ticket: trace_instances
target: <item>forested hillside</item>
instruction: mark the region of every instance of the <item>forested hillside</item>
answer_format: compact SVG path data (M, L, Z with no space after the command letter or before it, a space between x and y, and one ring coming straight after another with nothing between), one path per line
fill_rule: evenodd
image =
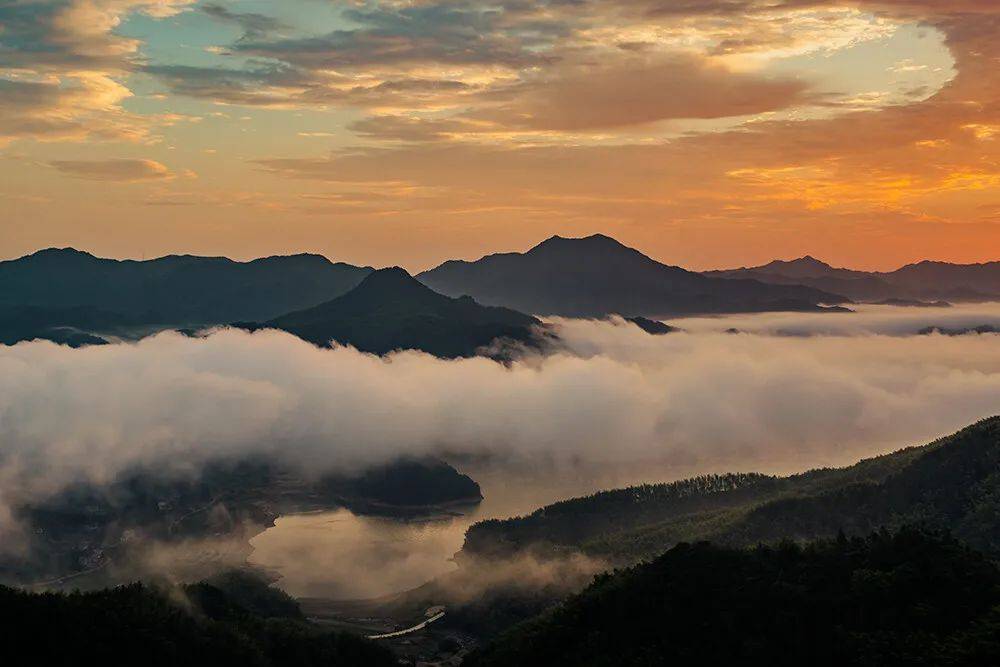
M251 576L229 575L220 579L182 587L158 587L138 583L89 593L32 593L0 586L0 622L4 629L6 655L21 656L26 662L9 664L66 665L75 664L176 666L181 665L203 665L253 667L276 665L305 667L315 665L366 666L395 665L391 652L354 635L327 632L306 622L294 601Z
M531 666L710 665L989 665L1000 661L1000 572L990 560L949 538L905 528L894 534L884 530L864 538L838 539L801 546L791 543L741 550L704 544L680 544L650 563L598 577L590 587L549 612L509 630L463 663L471 667Z
M824 469L784 478L750 474L707 476L669 484L634 487L557 503L520 518L475 524L468 532L462 556L498 556L524 550L579 550L624 564L656 556L680 541L708 540L737 547L788 538L805 540L835 535L840 529L857 536L879 528L915 523L948 530L968 544L989 553L1000 553L1000 418L993 417L930 444L859 462L844 469Z

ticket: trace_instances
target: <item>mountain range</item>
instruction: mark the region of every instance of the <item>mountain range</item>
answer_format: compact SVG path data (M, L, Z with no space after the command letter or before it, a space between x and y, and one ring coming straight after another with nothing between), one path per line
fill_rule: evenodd
M215 324L236 320L263 320L329 300L357 286L373 269L332 262L322 256L306 254L262 258L247 262L238 262L227 258L175 255L144 261L103 259L75 249L45 249L18 259L0 262L0 308L27 306L57 311L61 309L90 308L117 317L116 323L180 325Z
M766 283L756 279L722 280L658 262L603 234L576 239L554 236L525 252L489 255L473 262L454 260L417 275L419 280L433 289L449 296L470 295L482 304L504 306L533 314L575 317L599 317L611 314L652 317L685 314L772 311L820 311L822 304L840 304L849 301L841 295L809 286Z
M837 311L852 300L898 305L947 306L947 300L980 300L1000 298L1000 262L970 265L923 262L883 274L836 268L811 257L748 268L698 273L660 263L599 233L585 238L552 237L523 253L494 254L475 261L449 261L414 278L401 269L386 269L347 300L337 301L364 282L376 269L331 261L319 255L274 256L240 263L227 258L174 255L146 261L104 259L73 249L49 249L0 264L0 345L39 338L76 346L140 337L165 328L193 329L238 322L249 328L279 328L323 346L335 339L374 353L411 347L447 356L466 356L489 344L491 335L528 343L532 338L527 332L540 322L530 316L606 317L613 314L644 323L647 332L663 316L768 311Z
M745 280L754 279L771 284L793 284L806 285L822 290L836 292L856 301L883 302L894 305L893 301L902 300L901 305L920 305L909 301L985 301L1000 298L1000 262L964 265L930 261L910 264L891 272L870 272L834 267L811 256L807 256L790 261L776 260L761 266L705 272L706 276Z

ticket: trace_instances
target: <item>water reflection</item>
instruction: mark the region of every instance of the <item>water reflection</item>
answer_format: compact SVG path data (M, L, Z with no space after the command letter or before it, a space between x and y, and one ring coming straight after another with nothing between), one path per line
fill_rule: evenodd
M523 515L555 501L636 483L670 481L716 471L698 466L684 467L653 462L625 466L609 463L550 468L537 462L520 466L506 464L501 468L472 465L455 465L479 483L485 499L479 506L416 520L358 516L345 509L280 517L274 526L253 539L250 562L276 571L282 576L277 585L293 596L341 599L366 599L409 590L456 568L451 558L461 548L467 528L479 520ZM799 462L772 462L768 467L754 466L757 471L783 475L810 467ZM821 465L846 465L854 459L822 461Z
M465 530L471 522L470 515L413 521L357 516L345 509L335 511L287 516L278 519L275 526L255 538L251 543L254 550L249 562L275 569L281 574L280 586L292 595L346 599L375 597L415 587L454 568L448 558L461 547Z
M554 501L637 480L665 479L646 469L642 473L607 476L607 471L547 471L506 468L502 470L462 469L478 481L483 489L484 501L478 506L416 520L406 520L356 515L345 509L280 517L274 526L252 540L251 563L275 570L282 576L277 585L293 596L356 599L378 597L414 588L455 568L451 558L462 546L466 529L473 523L488 518L505 518L526 513Z

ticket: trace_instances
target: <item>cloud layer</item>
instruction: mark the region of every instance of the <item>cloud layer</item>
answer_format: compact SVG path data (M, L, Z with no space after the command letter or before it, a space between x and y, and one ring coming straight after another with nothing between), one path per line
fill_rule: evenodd
M8 508L52 494L75 480L105 481L136 465L168 474L192 474L207 460L264 454L310 473L360 468L406 454L449 452L544 460L558 465L645 462L691 471L786 470L842 462L941 435L1000 410L1000 347L995 336L945 337L871 335L800 338L706 332L653 337L624 322L559 321L565 351L504 366L482 359L447 361L408 351L380 359L348 348L321 350L283 333L222 331L200 340L167 333L136 343L73 350L42 342L0 348L0 506Z

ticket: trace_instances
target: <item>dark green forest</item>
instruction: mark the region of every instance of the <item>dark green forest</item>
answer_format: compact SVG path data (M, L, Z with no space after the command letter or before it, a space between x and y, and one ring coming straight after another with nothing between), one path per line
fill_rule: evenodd
M833 536L842 530L849 535L863 535L880 528L916 524L947 530L972 547L993 555L1000 554L1000 417L989 418L933 443L858 462L847 468L817 470L784 478L752 474L710 475L668 484L648 485L603 492L550 505L522 518L476 523L467 533L462 557L499 557L526 550L561 553L574 549L624 565L656 556L679 542L705 540L724 545L745 546L785 539L808 540Z
M597 577L591 586L545 614L514 627L465 661L470 667L545 665L599 666L760 664L765 665L988 665L1000 662L1000 572L989 559L946 536L905 528L895 532L881 531L868 536L815 542L804 546L791 542L738 550L704 543L678 545L650 563Z
M82 593L32 593L0 586L0 623L4 629L6 655L23 656L24 664L49 665L205 665L255 667L278 665L291 667L395 665L395 660L389 651L355 635L328 632L306 622L295 601L251 574L230 573L211 580L181 587L136 583L111 589Z

